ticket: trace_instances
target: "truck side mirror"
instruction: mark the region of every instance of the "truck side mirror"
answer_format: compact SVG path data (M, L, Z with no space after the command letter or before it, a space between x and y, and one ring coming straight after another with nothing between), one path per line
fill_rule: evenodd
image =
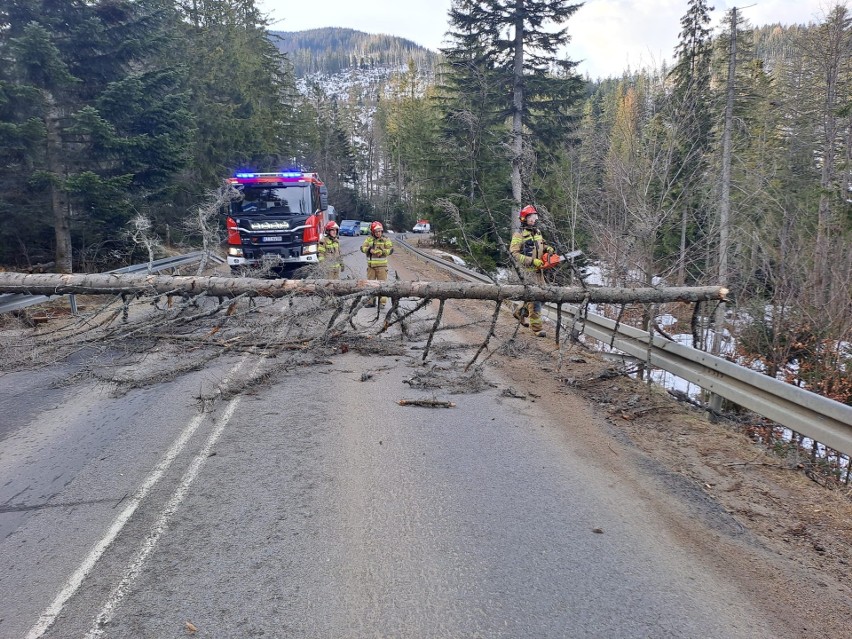
M322 185L319 187L320 195L320 207L324 212L328 207L328 193L327 186Z

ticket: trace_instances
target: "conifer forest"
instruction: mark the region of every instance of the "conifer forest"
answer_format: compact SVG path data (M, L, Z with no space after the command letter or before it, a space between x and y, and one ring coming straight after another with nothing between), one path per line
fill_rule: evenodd
M753 25L735 8L720 27L711 29L707 0L685 0L673 65L624 70L620 77L582 78L569 58L572 16L580 6L563 0L455 0L447 17L448 46L435 54L389 37L355 40L349 30L329 30L335 37L298 40L297 34L274 33L254 0L0 0L0 267L14 271L99 272L148 258L140 233L155 237L163 249L200 246L196 210L236 169L272 170L297 165L320 173L340 219L379 219L400 232L422 217L431 220L433 239L488 273L508 263L506 247L520 205L533 204L541 211L546 233L561 251L579 250L600 264L610 286L725 286L731 290L727 319L737 338L737 359L849 405L852 401L852 16L845 2L827 7L820 20L806 25ZM328 76L378 66L393 65L389 78L331 91Z

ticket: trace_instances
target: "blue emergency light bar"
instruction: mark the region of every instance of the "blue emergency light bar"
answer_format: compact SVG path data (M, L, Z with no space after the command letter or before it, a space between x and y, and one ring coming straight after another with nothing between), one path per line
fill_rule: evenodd
M286 170L284 171L259 173L253 172L238 172L234 174L234 177L242 179L247 179L263 177L295 178L300 178L307 174L299 170Z
M258 173L245 173L241 172L235 174L235 177L240 178L247 179L261 177L283 177L287 178L298 177L302 177L303 173L302 172L286 171L280 172Z
M317 173L303 172L299 170L285 170L276 172L236 172L229 182L233 184L254 185L280 183L284 181L298 181L319 182Z

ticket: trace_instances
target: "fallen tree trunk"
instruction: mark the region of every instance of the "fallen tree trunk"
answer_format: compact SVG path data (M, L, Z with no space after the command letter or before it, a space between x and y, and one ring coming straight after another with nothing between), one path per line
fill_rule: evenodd
M0 293L22 293L44 295L68 294L189 295L206 294L210 296L231 298L242 295L275 298L290 296L348 296L360 293L400 298L518 300L560 303L578 303L587 300L594 303L630 303L695 302L724 299L729 291L721 287L630 288L537 286L409 281L339 280L269 280L248 278L200 277L133 274L29 274L0 272Z

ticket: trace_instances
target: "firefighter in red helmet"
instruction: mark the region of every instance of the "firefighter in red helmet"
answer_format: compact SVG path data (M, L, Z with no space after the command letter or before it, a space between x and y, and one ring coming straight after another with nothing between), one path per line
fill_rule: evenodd
M324 228L325 234L318 244L318 258L320 262L326 262L324 266L327 268L327 274L329 279L339 279L343 265L339 239L339 227L335 221L329 221Z
M386 281L388 276L388 258L393 252L393 243L383 235L384 227L379 221L373 221L370 226L370 236L366 238L361 247L361 251L367 256L367 279L383 281ZM386 302L386 298L381 298L379 304L382 305ZM375 305L375 299L371 305Z
M510 254L518 264L526 282L538 285L545 285L543 270L548 262L549 255L554 253L554 248L546 244L542 235L537 226L539 215L534 206L529 205L522 208L519 213L521 229L513 234L510 245ZM542 302L526 302L515 307L513 314L515 318L525 326L529 326L534 335L541 337L546 337L543 327L541 315Z

